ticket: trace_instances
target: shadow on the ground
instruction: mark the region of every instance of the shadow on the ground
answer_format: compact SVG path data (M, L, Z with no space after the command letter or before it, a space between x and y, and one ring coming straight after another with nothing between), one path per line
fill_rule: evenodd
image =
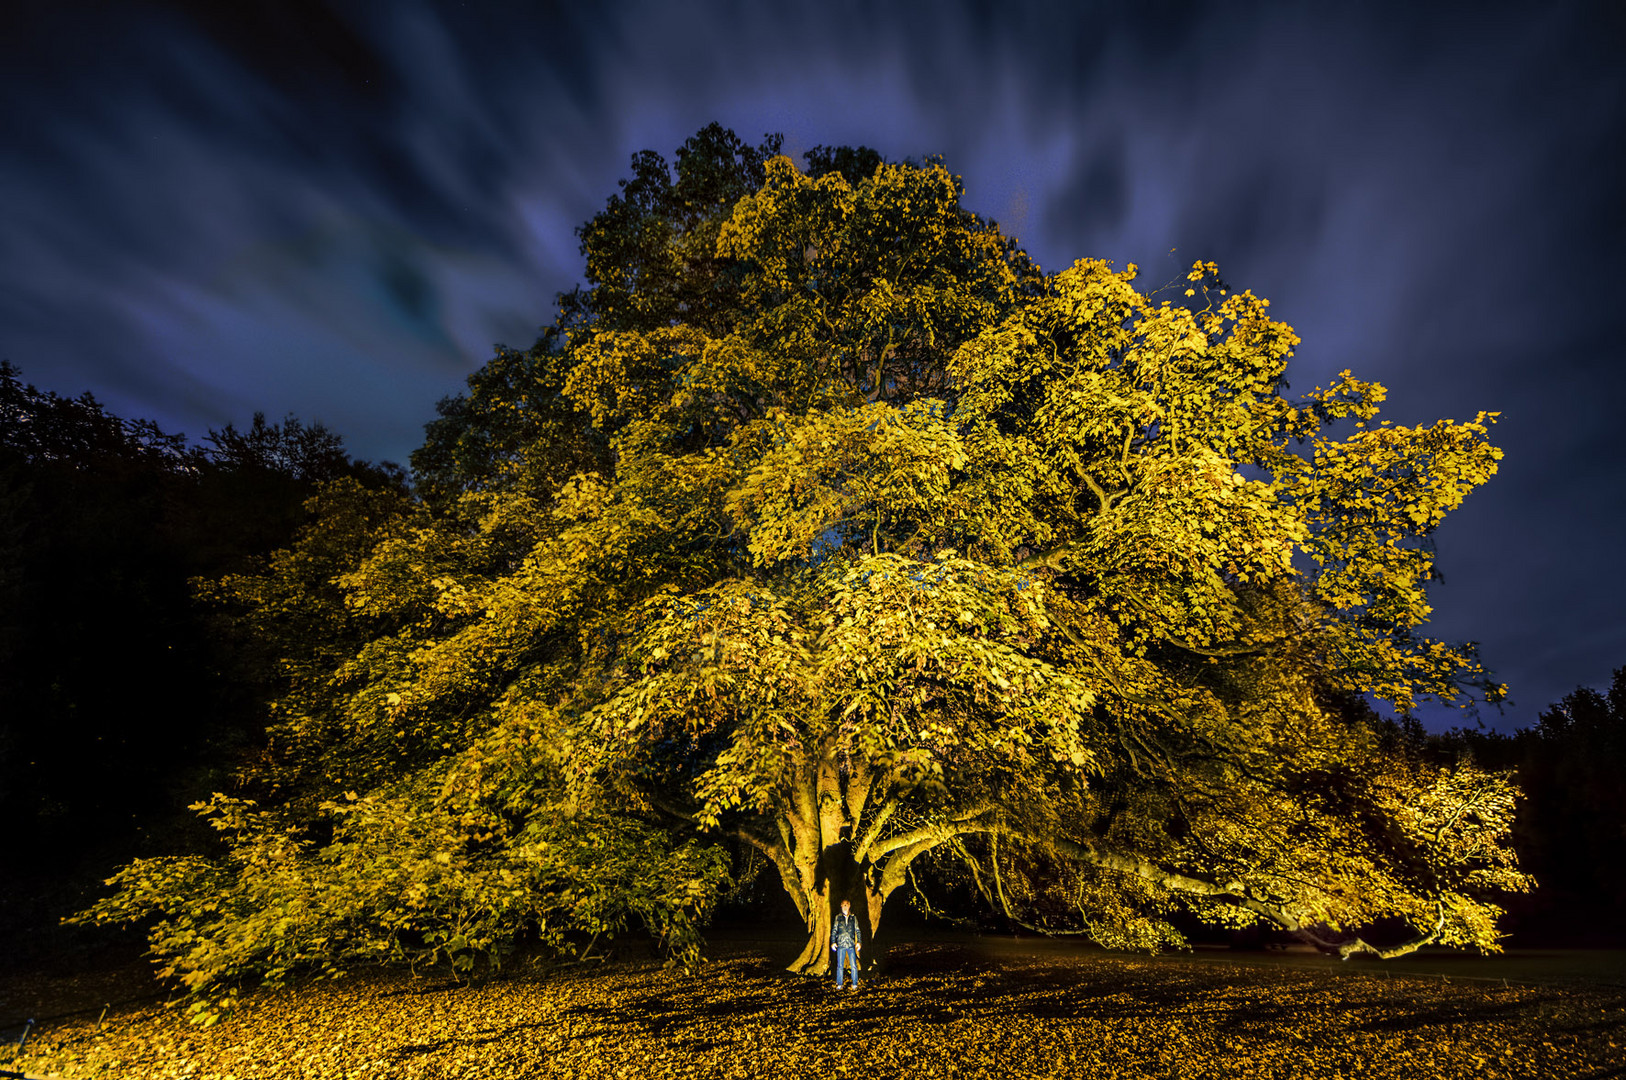
M1215 964L1135 961L1103 956L1056 959L1028 956L997 960L972 947L950 944L906 944L892 948L882 977L872 977L857 991L834 989L830 979L792 976L759 954L720 959L684 996L653 993L622 996L614 1002L574 1005L566 1014L586 1032L599 1024L629 1026L678 1047L702 1051L716 1044L719 1020L739 1029L759 1022L790 1023L807 1036L882 1037L906 1022L928 1026L989 1017L1020 1020L1085 1019L1121 1023L1195 1021L1241 1037L1276 1038L1313 1015L1348 1030L1393 1033L1506 1020L1526 1022L1552 1014L1564 999L1564 989L1439 982L1417 978L1347 977L1309 969L1249 967L1241 980L1238 969ZM1571 1016L1552 1030L1579 1033L1600 1025ZM1279 992L1257 994L1262 982ZM1626 993L1610 1003L1626 1005Z
M80 1010L71 1018L41 1024L30 1044L31 1061L66 1075L235 1075L271 1080L287 1075L343 1074L383 1069L385 1075L616 1078L669 1075L717 1077L839 1075L957 1075L985 1071L996 1080L1052 1076L1128 1077L1193 1075L1264 1080L1357 1073L1393 1080L1439 1077L1607 1076L1613 1074L1626 1013L1626 990L1608 983L1503 986L1501 980L1387 977L1329 964L1229 964L1188 954L1156 958L1012 941L940 940L897 942L858 991L833 989L833 979L791 976L781 966L801 948L796 942L734 940L692 975L644 958L626 958L590 969L543 969L518 964L468 986L435 973L363 972L336 983L311 981L245 996L242 1012L203 1032L159 1004L125 1009L100 1026L97 1013L122 985L110 979L70 978L0 986L11 1008L32 1008L49 1000ZM273 1061L292 1044L301 1052L281 1073L254 1063Z

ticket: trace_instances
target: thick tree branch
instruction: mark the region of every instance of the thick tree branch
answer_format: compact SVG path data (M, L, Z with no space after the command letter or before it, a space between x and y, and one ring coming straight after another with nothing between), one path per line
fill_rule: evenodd
M1102 513L1110 511L1119 499L1127 493L1127 489L1121 488L1110 493L1086 471L1079 469L1077 473L1097 499Z
M1031 569L1042 566L1059 572L1060 568L1058 562L1067 553L1084 545L1081 541L1072 541L1058 545L1043 552L1035 553L1020 561L1016 565L1018 569Z
M886 802L874 813L867 829L855 846L854 853L855 860L861 862L867 858L882 829L900 804L894 799Z
M871 768L866 758L861 755L848 755L846 762L846 776L843 795L849 825L855 838L862 823L869 794Z
M804 922L808 915L808 900L793 858L789 850L784 845L765 841L744 829L734 829L730 834L750 844L766 855L774 864L781 878L782 885L791 898Z
M881 868L876 890L884 899L904 883L909 867L916 858L938 846L968 833L985 832L994 827L994 822L984 816L997 811L995 806L983 806L953 818L922 827L878 843L872 862Z
M1342 943L1321 942L1307 934L1301 934L1322 948L1335 949L1344 961L1355 955L1369 955L1385 960L1407 955L1437 940L1445 927L1446 916L1443 904L1437 904L1437 921L1432 930L1409 941L1387 948L1376 947L1358 937Z
M984 804L949 818L944 821L928 824L901 834L876 842L873 847L875 862L895 852L928 839L938 843L964 833L986 831L992 826L992 822L981 822L974 820L998 810L997 804Z

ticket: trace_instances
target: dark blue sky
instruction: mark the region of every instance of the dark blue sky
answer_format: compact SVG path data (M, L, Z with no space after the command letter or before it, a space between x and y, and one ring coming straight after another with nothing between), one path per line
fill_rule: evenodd
M1476 640L1515 700L1497 726L1521 725L1576 684L1602 685L1626 659L1626 439L1619 419L1626 379L1617 259L1626 248L1626 4L1084 4L623 3L602 5L206 1L193 4L7 4L0 31L0 351L34 383L69 394L89 389L120 415L148 417L195 437L260 410L326 422L361 456L405 460L434 408L499 342L525 347L581 269L572 229L602 205L638 149L671 150L712 119L753 140L777 130L794 156L816 144L869 144L893 159L939 153L966 181L968 204L1019 237L1047 270L1087 255L1140 264L1148 288L1171 280L1196 259L1216 260L1229 283L1262 294L1303 339L1289 376L1301 391L1348 367L1391 388L1388 416L1403 424L1501 409L1502 472L1441 530L1434 636Z

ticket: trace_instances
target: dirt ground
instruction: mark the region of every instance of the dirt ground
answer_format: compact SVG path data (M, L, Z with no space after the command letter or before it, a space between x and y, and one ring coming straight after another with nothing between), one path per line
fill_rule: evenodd
M38 1019L23 1055L0 1067L41 1077L392 1078L926 1077L1601 1077L1626 1075L1626 983L1619 954L1544 954L1492 959L1424 955L1405 968L1344 964L1306 955L1199 953L1147 958L1084 949L1067 942L945 937L893 945L881 974L854 992L782 972L794 946L735 938L714 941L712 961L694 976L635 959L551 974L521 965L473 987L383 970L249 994L240 1010L210 1029L195 1028L162 997L141 965L123 964L71 975L13 974L0 983L0 1038L16 1039L27 1016Z

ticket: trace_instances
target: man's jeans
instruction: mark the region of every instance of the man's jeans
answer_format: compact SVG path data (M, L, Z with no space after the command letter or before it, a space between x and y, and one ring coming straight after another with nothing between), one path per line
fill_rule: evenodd
M855 947L837 947L836 952L836 966L835 985L837 989L841 989L843 982L843 963L850 970L852 986L856 988L858 984L858 970Z

